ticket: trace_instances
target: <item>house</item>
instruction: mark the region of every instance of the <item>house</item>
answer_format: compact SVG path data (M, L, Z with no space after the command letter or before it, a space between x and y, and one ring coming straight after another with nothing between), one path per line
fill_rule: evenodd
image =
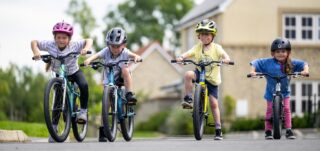
M246 76L250 69L249 62L254 59L259 58L270 57L270 46L272 41L277 37L285 37L290 39L293 48L292 53L293 58L297 58L308 61L310 68L310 78L305 78L293 79L291 85L291 106L293 114L300 116L307 112L314 112L320 110L320 63L319 59L320 53L320 0L221 0L205 0L203 3L195 7L182 18L175 28L181 33L181 46L182 52L187 51L198 41L194 31L196 24L202 20L208 18L214 20L218 26L218 32L214 42L221 44L225 50L236 63L234 67L222 67L222 74L223 82L220 87L220 99L227 95L230 95L237 100L236 115L238 116L255 117L264 115L265 109L265 105L263 96L265 87L265 80L251 79L247 79Z
M134 64L130 67L132 72L133 86L134 91L141 100L140 106L138 112L137 110L136 122L147 120L149 116L164 109L167 109L179 101L181 97L179 91L176 92L175 89L167 88L167 87L180 80L182 75L182 69L179 65L170 63L172 57L162 47L159 42L151 42L151 43L135 51L135 53L141 56L143 60L143 63Z

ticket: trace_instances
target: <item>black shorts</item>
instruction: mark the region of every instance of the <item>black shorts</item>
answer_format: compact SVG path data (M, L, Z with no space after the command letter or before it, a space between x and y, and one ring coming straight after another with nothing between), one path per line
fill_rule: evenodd
M217 99L218 99L218 86L212 84L206 80L205 79L206 86L207 84L208 91L208 95L212 95L213 96ZM196 81L199 82L200 72L197 70L194 71L196 75Z

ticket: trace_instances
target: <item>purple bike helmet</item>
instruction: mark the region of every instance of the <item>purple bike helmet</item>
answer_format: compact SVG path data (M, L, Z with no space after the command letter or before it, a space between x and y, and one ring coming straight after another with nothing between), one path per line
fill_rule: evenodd
M52 33L55 35L57 33L65 33L69 36L72 37L73 33L73 26L70 24L63 21L61 22L59 22L54 25Z

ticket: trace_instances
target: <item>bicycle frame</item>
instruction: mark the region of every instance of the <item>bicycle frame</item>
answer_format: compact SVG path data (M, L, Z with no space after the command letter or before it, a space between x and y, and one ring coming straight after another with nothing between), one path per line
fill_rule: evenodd
M204 105L203 112L206 113L208 112L208 100L209 102L208 92L207 85L205 83L205 67L203 66L201 66L201 70L199 76L199 82L196 84L198 84L205 90L204 95Z
M73 108L74 102L76 97L80 97L80 94L76 92L75 91L74 84L67 79L65 63L61 63L59 73L59 78L63 79L63 83L62 86L64 91L63 92L63 101L62 108L64 111L65 105L65 99L66 97L70 98L68 99L70 103L69 102L70 109L74 109ZM77 114L77 112L74 112L71 110L70 111L71 116L75 117ZM68 95L67 93L68 91Z

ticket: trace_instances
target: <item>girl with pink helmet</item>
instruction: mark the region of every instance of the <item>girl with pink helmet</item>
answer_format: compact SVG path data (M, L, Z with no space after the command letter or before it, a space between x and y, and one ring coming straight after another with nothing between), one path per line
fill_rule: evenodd
M72 52L78 52L83 55L87 54L87 51L91 48L93 41L92 39L87 39L76 41L71 41L74 29L72 25L63 21L55 24L52 31L54 38L53 40L31 40L31 47L35 60L39 60L41 57L40 51L47 51L50 55L55 56L65 56ZM83 123L87 122L87 112L88 92L88 84L83 73L79 68L78 63L78 57L71 56L64 59L65 63L68 70L67 72L68 78L72 79L79 86L80 92L80 96L81 108L80 113L77 117L78 122L82 122ZM51 70L58 74L59 70L60 63L58 60L52 59L50 63L51 63ZM53 123L53 127L57 127L58 123ZM53 138L49 137L49 142L53 142Z

